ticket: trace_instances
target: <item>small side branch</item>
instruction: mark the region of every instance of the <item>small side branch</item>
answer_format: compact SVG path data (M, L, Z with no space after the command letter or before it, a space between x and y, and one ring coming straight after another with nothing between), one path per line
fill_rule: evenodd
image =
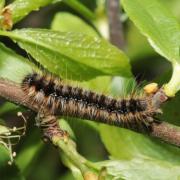
M20 86L12 82L2 79L0 79L0 96L10 101L19 105L21 105L30 109L33 111L38 112L38 107L36 107L24 100L25 95ZM180 128L177 127L165 122L160 123L158 122L153 122L152 126L152 130L150 134L149 135L157 138L170 144L176 145L176 146L180 147ZM162 96L157 96L160 97L162 100Z

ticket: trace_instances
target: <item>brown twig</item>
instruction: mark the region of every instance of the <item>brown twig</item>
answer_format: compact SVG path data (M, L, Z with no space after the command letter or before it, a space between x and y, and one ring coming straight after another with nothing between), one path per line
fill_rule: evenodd
M25 95L20 86L15 83L2 79L0 79L0 96L14 103L21 105L30 109L36 112L38 112L38 107L33 106L25 101L24 100ZM168 123L164 122L161 123L157 122L153 122L152 125L152 130L150 134L149 135L160 139L170 144L176 145L176 146L180 147L180 128L172 125ZM158 98L160 99L158 100L164 102L162 90L161 92L161 90L154 96L156 100ZM158 106L160 105L159 103Z
M152 128L153 130L150 135L153 137L156 137L166 142L177 146L180 147L180 128L178 127L165 122L163 122L159 124L155 123L152 124Z
M120 18L120 0L107 0L107 12L108 16L109 28L110 42L114 45L121 49L123 49L125 45L124 37L123 32L123 27Z

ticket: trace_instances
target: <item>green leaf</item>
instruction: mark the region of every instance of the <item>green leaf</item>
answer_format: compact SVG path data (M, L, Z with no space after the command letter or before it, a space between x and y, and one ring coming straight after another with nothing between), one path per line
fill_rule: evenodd
M81 33L67 32L62 32L40 29L22 29L9 32L5 31L0 31L0 35L4 35L9 37L16 41L19 45L29 53L39 62L46 68L55 74L60 75L64 78L83 80L89 79L101 75L116 75L129 77L131 75L129 61L126 55L115 47L104 40L96 37L92 37Z
M107 173L113 177L113 179L118 179L135 180L133 179L144 180L146 179L151 180L167 180L171 179L175 180L176 179L178 180L180 177L180 166L173 165L169 163L162 161L158 161L158 160L145 157L141 158L135 158L129 161L125 160L117 161L119 160L112 160L103 162L95 163L100 166L108 168L107 169Z
M166 7L167 5L169 9L170 8L173 13L174 14L176 18L178 18L179 21L180 19L180 10L179 12L180 1L178 0L168 1L170 0L159 0L164 4L165 2Z
M146 36L153 47L158 53L165 57L170 61L173 62L177 61L178 63L180 60L179 52L180 44L180 26L179 24L170 11L165 7L159 1L155 0L150 0L152 1L146 0L122 0L122 4L125 10L131 19L144 35Z
M71 31L81 33L83 28L83 33L94 36L97 36L97 32L89 25L87 23L77 16L73 15L69 13L63 12L55 14L55 17L52 22L51 28L52 30L56 30L65 32L69 32Z
M24 17L30 13L31 11L35 10L39 10L39 8L47 5L51 3L54 0L16 0L8 6L11 9L12 13L13 23L15 23L19 21Z
M170 145L161 142L146 136L127 130L120 128L114 127L110 127L106 125L100 125L100 133L103 141L108 151L111 155L117 159L123 159L130 160L136 157L140 157L144 156L166 161L166 162L175 163L180 165L180 156L179 158L180 151L179 149Z
M0 77L14 81L20 83L22 79L27 73L32 71L32 69L33 65L29 62L29 60L22 57L23 56L18 55L10 49L6 47L1 43L0 44Z
M61 1L68 5L69 6L73 9L80 13L81 14L88 19L94 19L95 17L94 13L89 10L88 8L78 1L76 0L56 0L52 1L55 3L56 2L61 2Z

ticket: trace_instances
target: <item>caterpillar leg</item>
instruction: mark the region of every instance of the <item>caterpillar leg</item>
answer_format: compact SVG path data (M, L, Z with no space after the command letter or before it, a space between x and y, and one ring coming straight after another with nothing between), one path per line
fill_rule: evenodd
M67 141L68 137L68 135L67 131L62 130L59 126L57 119L57 117L53 115L44 113L45 112L40 111L37 116L36 119L36 125L38 126L42 129L43 135L43 139L46 143L49 139L49 141L52 141L53 137L57 137L57 136L62 138L65 141Z

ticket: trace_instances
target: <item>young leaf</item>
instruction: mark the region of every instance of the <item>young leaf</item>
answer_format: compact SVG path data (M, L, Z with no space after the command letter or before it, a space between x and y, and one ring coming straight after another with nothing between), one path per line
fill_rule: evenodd
M29 53L39 62L46 68L51 71L65 78L75 79L82 80L89 79L101 75L116 75L129 77L131 74L129 61L126 55L115 47L104 40L96 37L92 37L81 33L67 32L61 32L42 29L22 29L20 30L15 30L10 32L0 31L0 35L4 35L9 37L16 41L19 45Z

